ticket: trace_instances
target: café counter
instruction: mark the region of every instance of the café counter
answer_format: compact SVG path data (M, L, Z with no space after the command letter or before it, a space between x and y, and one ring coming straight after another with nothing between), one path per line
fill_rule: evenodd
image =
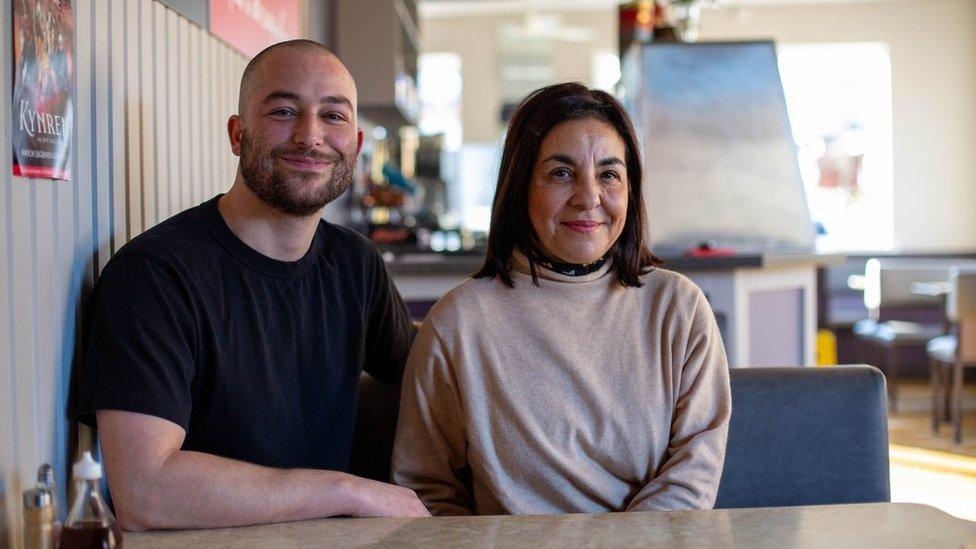
M901 503L868 504L721 510L522 516L447 517L419 519L374 518L370 519L337 518L238 528L129 534L124 537L126 547L132 549L184 549L188 547L241 547L258 548L371 546L382 547L496 547L537 549L543 547L744 547L753 548L812 547L836 549L872 547L901 548L965 548L976 544L976 523L960 520L929 506Z
M725 257L665 257L663 267L686 275L704 291L716 316L731 366L749 366L814 365L817 322L817 283L816 270L819 266L842 262L842 255L767 253L763 254L742 254ZM401 294L419 318L441 296L480 268L483 261L483 255L470 253L451 255L414 253L395 255L386 253L387 265Z

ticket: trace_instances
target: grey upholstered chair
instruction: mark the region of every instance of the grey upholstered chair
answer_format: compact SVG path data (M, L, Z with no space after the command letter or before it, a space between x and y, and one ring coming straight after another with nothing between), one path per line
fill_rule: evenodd
M913 318L912 312L940 311L940 303L937 297L914 294L911 290L912 283L921 282L947 281L953 260L910 258L873 258L867 261L863 278L864 302L870 317L854 323L852 330L854 334L863 344L868 354L864 360L881 368L887 377L888 402L893 412L897 412L900 356L907 349L923 350L930 339L944 334L944 325L940 317L928 322L921 322Z
M731 370L733 410L724 470L715 507L728 508L889 501L889 480L884 377L878 369L868 366L841 366L829 368L739 368ZM381 384L365 376L360 385L360 411L350 470L354 474L384 481L389 479L390 460L399 398L398 388Z
M933 431L938 432L940 416L948 410L953 426L953 439L956 444L962 443L962 389L965 368L976 368L976 271L963 271L954 268L951 276L952 290L947 300L947 318L953 324L954 333L935 338L929 341L926 349L930 359L930 376L933 395L932 426Z
M890 501L885 379L879 370L870 366L837 366L825 368L738 368L731 371L733 409L723 474L715 508L731 508L875 502Z

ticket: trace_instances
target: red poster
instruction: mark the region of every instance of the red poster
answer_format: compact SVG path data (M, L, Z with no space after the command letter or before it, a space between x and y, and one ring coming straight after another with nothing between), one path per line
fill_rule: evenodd
M271 44L287 40L301 37L302 33L300 0L210 0L210 24L212 33L249 57L252 57Z
M72 134L73 116L73 101L72 92L75 68L73 20L70 0L13 0L13 42L14 64L12 103L13 176L70 180L68 161Z

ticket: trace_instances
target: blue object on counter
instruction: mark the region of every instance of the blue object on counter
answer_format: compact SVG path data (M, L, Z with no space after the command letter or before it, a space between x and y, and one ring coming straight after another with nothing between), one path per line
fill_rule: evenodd
M382 173L393 186L403 189L412 195L416 193L416 185L406 178L396 167L389 163L385 163L382 168Z

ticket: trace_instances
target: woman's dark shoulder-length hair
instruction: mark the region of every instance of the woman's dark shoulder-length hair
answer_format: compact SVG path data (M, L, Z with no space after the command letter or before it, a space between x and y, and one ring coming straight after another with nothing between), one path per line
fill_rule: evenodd
M642 169L639 148L633 125L620 102L606 92L590 89L580 83L561 83L539 89L526 96L513 113L505 141L493 203L485 264L473 276L477 278L499 277L506 286L514 287L511 271L513 267L513 253L519 249L527 257L534 283L538 284L536 273L537 264L546 260L541 244L531 224L528 211L528 193L541 143L552 128L563 122L586 119L600 120L614 127L625 144L628 187L628 205L622 234L610 249L608 258L619 282L624 286L641 287L640 276L663 262L651 254L645 240L646 217L642 195Z

